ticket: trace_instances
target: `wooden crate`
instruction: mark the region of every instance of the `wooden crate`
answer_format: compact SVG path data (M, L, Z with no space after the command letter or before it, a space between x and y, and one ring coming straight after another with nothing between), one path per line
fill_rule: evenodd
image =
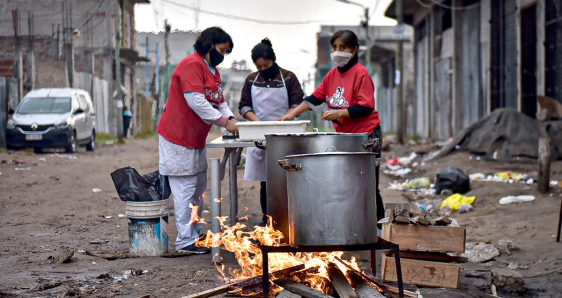
M430 226L407 224L383 224L382 238L393 243L400 245L400 250L439 252L465 252L466 229L461 227L439 226Z
M461 266L457 264L435 262L401 258L400 261L401 262L402 276L404 282L409 282L419 286L446 288L458 288L460 279L460 270ZM388 282L397 282L396 268L394 258L383 255L382 260L381 272L383 281Z

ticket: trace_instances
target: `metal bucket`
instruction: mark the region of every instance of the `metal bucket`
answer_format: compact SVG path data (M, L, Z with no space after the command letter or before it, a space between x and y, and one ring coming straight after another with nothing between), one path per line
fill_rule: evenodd
M285 160L279 160L278 164L285 170L288 187L288 206L289 244L297 246L354 245L365 244L372 244L377 242L376 193L376 169L378 162L376 153L352 152L327 152L322 153L287 156Z
M376 141L369 140L368 133L362 133L355 134L349 133L324 133L314 132L312 133L290 134L266 134L266 143L260 142L255 142L258 148L266 149L267 209L267 214L271 216L273 220L273 227L277 230L281 231L285 237L284 239L288 239L289 234L288 215L287 210L288 206L287 199L287 183L285 171L279 167L278 160L283 159L289 155L313 153L325 152L328 147L336 147L338 151L353 152L369 152L373 146L376 146Z
M162 201L139 202L126 201L126 215L128 219L129 238L130 246L130 253L147 256L160 256L168 252L168 200L160 200Z

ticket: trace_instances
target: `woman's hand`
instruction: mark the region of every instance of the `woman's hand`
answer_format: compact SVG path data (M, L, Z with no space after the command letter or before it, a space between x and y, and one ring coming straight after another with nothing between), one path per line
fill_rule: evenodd
M289 112L288 113L277 119L277 121L289 121L294 120L295 116L294 117L293 113Z
M236 124L238 121L234 119L230 120L227 120L225 127L228 131L234 135L239 135L238 126L236 126Z
M330 110L323 113L321 117L322 120L330 120L330 121L345 117L349 117L349 113L348 113L347 109L343 109L345 110Z

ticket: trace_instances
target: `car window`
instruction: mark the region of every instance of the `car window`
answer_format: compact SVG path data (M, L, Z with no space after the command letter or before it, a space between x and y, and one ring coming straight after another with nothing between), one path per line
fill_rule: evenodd
M60 97L48 97L46 98L25 98L19 107L17 111L18 114L62 114L67 113L71 111L71 102L70 98L66 97L58 98Z
M80 94L79 97L79 102L80 108L86 112L89 111L89 106L87 102L86 97L84 95Z

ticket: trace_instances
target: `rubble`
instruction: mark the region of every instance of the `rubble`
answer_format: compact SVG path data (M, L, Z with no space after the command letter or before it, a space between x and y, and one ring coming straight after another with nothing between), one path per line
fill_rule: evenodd
M511 293L516 292L522 292L526 291L525 284L524 280L522 275L516 271L508 269L499 268L495 268L491 270L492 276L492 284L495 285L497 290L501 292L507 292Z

